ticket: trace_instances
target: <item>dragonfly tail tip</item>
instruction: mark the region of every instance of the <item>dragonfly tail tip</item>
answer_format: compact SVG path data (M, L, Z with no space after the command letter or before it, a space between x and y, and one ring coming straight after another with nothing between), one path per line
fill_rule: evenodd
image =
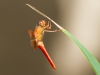
M56 70L56 66L52 67L55 69L53 70Z

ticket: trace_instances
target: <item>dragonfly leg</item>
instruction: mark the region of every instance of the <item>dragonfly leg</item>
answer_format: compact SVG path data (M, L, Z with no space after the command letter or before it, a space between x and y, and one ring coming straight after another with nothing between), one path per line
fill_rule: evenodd
M48 21L48 29L52 29L51 28L52 24L51 26L51 21Z
M44 30L44 32L57 32L61 30L59 29L55 29L57 30Z

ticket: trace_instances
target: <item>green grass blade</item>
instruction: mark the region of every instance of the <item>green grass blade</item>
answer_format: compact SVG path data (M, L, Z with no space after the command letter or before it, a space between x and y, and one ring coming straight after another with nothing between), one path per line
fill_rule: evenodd
M96 59L84 46L71 34L67 31L67 30L63 29L62 30L68 37L74 41L83 53L85 55L93 69L97 75L100 75L100 64Z

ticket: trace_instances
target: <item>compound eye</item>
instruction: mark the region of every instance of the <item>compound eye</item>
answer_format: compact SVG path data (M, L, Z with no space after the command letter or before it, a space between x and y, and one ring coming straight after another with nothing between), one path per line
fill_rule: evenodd
M42 24L42 20L40 23Z
M43 24L46 24L45 20L43 20Z
M40 21L39 24L42 24L44 22Z

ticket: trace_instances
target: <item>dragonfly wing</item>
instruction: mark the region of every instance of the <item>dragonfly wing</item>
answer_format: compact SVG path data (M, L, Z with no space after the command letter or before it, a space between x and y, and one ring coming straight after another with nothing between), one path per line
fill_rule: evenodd
M37 44L36 40L31 40L30 44L33 50L36 50L37 48Z
M40 49L44 54L53 68L56 69L56 67L49 55L44 46L43 42L38 42L38 46Z
M27 27L27 29L29 36L31 39L34 38L34 34L32 30Z

